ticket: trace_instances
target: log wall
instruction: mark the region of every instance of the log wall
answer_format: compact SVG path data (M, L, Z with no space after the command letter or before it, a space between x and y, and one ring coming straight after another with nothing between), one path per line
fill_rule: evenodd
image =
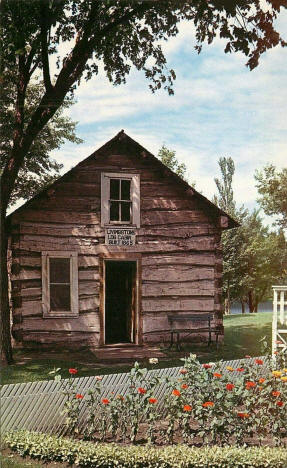
M163 340L167 338L168 323L167 312L183 313L215 311L217 324L222 324L220 301L222 262L218 221L203 203L187 193L183 187L152 164L133 155L115 153L108 156L103 154L80 164L68 177L64 176L58 184L11 217L12 253L12 298L14 313L13 335L15 339L30 344L34 342L42 344L99 345L100 329L99 310L100 306L99 255L124 252L141 254L142 269L140 314L142 321L143 342ZM136 245L128 247L105 246L105 233L100 224L100 172L110 171L117 172L136 172L140 174L141 186L141 227L137 230ZM47 250L78 251L79 291L79 318L43 318L41 299L41 252Z

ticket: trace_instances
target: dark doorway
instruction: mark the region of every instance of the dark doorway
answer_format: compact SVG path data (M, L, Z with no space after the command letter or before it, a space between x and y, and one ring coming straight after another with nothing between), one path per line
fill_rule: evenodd
M135 342L135 295L136 273L136 262L132 261L117 261L107 260L105 272L105 344L131 342Z

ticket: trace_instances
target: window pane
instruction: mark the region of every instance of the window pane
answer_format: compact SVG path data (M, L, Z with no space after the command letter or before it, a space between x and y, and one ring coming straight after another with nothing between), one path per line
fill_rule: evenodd
M115 200L119 200L120 198L120 193L119 189L120 185L120 179L110 179L110 199Z
M119 202L115 202L111 201L110 204L110 221L118 221L120 220L119 215Z
M50 283L70 283L70 258L51 258L49 259L50 267Z
M130 187L131 181L129 180L121 180L121 199L124 200L130 200Z
M130 222L130 202L122 202L121 205L121 221L126 221Z
M50 307L51 311L70 311L71 309L70 298L70 285L59 285L51 284L50 287Z

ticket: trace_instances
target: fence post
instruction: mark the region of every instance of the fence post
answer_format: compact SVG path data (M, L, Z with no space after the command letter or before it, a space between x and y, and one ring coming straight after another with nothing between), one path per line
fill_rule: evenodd
M274 295L273 300L273 309L272 332L272 352L273 356L278 349L287 349L287 285L280 285L278 286L272 286Z

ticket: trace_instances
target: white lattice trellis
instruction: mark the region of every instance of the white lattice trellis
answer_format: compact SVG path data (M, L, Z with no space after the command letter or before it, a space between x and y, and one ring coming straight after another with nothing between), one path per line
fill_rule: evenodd
M273 286L274 297L273 300L273 311L272 334L272 353L280 349L287 349L287 285L282 286Z

